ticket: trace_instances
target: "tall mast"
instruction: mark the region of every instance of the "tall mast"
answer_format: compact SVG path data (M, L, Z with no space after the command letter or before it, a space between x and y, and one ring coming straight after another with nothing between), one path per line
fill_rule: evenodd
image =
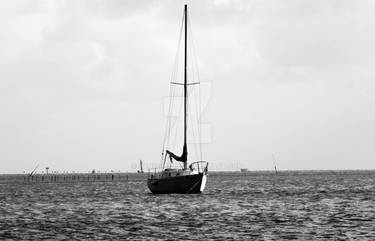
M186 159L184 163L184 169L188 168L187 167L187 5L186 3L184 7L185 25L185 44L184 67L184 140L183 153L185 153L186 157Z

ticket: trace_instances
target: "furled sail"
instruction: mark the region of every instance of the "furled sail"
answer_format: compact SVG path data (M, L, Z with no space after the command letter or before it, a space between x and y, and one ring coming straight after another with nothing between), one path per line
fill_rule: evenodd
M177 155L168 150L166 150L166 152L169 156L172 161L172 158L177 161L185 163L187 162L187 148L186 143L183 147L183 152L181 156L177 156Z

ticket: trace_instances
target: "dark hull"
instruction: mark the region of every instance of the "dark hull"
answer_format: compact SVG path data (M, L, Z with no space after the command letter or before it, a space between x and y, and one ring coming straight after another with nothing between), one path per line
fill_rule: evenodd
M148 179L148 186L151 192L155 194L180 193L182 194L193 193L201 193L204 188L206 180L206 176L203 172L198 174L179 176L159 178L155 179Z

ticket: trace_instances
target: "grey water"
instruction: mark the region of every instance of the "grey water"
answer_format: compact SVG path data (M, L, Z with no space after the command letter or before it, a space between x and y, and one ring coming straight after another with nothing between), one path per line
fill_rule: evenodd
M204 193L184 195L179 194L163 195L151 195L146 184L146 175L131 174L128 180L123 180L104 182L28 183L13 181L4 182L5 176L0 183L0 239L27 240L49 239L60 240L105 240L114 239L147 240L167 239L172 240L305 240L375 240L375 171L336 171L292 172L283 171L276 175L272 172L222 173L210 172Z

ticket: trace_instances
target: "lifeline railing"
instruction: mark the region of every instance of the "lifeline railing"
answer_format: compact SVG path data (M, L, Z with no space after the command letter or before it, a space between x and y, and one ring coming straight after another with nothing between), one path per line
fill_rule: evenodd
M208 170L208 162L204 161L196 161L198 162L194 162L189 165L189 167L192 171L197 170L198 170L198 174L199 173L207 172Z

